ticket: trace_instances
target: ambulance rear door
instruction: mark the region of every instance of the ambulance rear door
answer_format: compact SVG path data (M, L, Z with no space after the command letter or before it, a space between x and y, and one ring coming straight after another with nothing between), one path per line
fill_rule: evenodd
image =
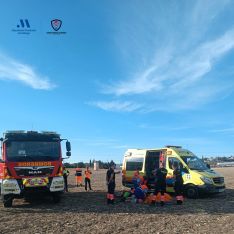
M148 150L146 154L145 165L145 174L148 180L148 185L149 183L150 187L153 187L155 182L155 177L153 173L153 169L154 170L159 168L159 163L161 156L163 152L162 150Z

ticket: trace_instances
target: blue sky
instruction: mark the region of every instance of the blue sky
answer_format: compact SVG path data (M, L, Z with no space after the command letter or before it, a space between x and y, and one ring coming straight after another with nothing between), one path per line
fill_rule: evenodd
M234 155L234 89L234 4L232 0L212 1L171 1L141 0L117 1L112 0L90 1L84 0L58 1L15 1L9 0L0 2L0 26L1 30L0 43L0 101L1 105L0 132L16 129L35 130L54 130L69 138L72 144L72 162L94 159L121 161L124 151L128 148L152 148L172 144L181 145L191 150L199 156ZM16 29L20 19L28 19L31 29L37 30L28 35L17 34L11 30ZM52 35L46 33L53 30L49 22L56 18L62 20L62 26L59 30L67 33L60 35Z

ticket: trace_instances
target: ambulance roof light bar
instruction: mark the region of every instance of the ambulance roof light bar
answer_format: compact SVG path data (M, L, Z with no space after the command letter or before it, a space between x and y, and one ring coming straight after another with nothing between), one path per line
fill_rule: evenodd
M169 145L164 146L167 148L178 148L178 149L183 147L181 146L177 146Z
M47 135L54 134L59 134L57 132L53 131L41 131L42 134L49 134Z

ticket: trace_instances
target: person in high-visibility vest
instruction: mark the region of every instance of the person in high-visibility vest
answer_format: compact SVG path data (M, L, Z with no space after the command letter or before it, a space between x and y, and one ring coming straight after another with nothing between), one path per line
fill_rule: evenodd
M68 184L67 179L69 175L69 172L64 166L63 171L64 185L64 189L67 193L68 191Z
M159 168L153 171L155 175L155 187L154 198L152 202L152 204L155 204L156 200L156 198L159 192L161 193L160 202L161 206L164 206L165 202L165 198L164 193L166 193L166 182L167 170L164 166L163 161L160 161Z
M176 195L177 204L180 205L183 203L183 179L181 170L180 170L178 162L175 161L173 164L173 170L174 168L173 174L174 180L175 178L174 188Z
M87 184L89 186L89 190L92 190L91 185L91 176L92 172L90 170L88 166L87 165L85 172L85 189L87 192Z
M79 186L82 187L83 186L82 181L82 169L81 168L77 168L75 169L76 173L75 171L76 182L76 186L79 187Z

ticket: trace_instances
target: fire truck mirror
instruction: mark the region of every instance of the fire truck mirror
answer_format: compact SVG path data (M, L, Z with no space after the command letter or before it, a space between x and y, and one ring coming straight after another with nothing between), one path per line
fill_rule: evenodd
M0 141L3 141L3 138L0 138Z
M71 152L66 152L66 156L69 157L71 156Z
M69 141L66 141L66 149L69 153L71 150L71 145Z

